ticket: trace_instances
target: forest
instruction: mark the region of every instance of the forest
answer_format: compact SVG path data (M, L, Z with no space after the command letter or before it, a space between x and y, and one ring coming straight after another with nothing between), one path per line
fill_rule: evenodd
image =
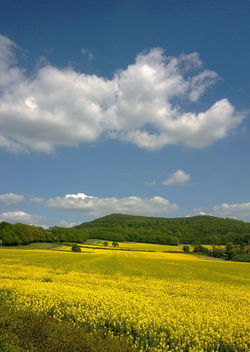
M197 216L181 218L166 218L135 216L123 214L112 214L90 222L86 222L71 228L67 228L55 226L48 229L40 227L23 224L12 224L5 222L0 222L0 238L2 245L23 245L35 242L72 242L83 243L89 238L94 238L115 241L126 241L175 245L180 244L205 244L218 245L230 242L234 244L250 244L250 223L227 218L221 218L210 216Z
M169 218L149 217L135 216L123 214L113 214L76 226L79 229L86 230L90 238L97 238L120 241L128 241L152 243L166 244L175 245L181 243L198 244L210 244L214 245L225 244L229 242L236 244L244 243L248 244L250 240L250 224L242 221L226 218L227 219L210 216L197 216L181 218Z

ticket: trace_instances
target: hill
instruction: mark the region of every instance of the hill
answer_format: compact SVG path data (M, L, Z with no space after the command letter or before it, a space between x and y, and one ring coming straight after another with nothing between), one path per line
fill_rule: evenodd
M112 214L100 218L90 222L86 222L71 228L64 228L55 226L47 230L39 227L22 224L10 224L6 222L0 223L0 244L7 245L13 245L26 244L36 242L74 242L83 243L89 238L95 238L116 241L121 241L141 242L171 245L176 245L180 243L221 244L232 242L235 244L250 243L250 223L226 218L226 219L210 216L197 216L181 218L171 218L153 217L135 216L124 214Z
M242 243L240 242L248 243L250 240L250 223L227 218L225 219L212 216L197 216L181 218L170 218L154 217L136 216L125 214L112 214L100 218L93 221L80 224L76 228L86 231L89 238L98 238L112 240L142 242L167 244L190 243L224 244L227 242Z

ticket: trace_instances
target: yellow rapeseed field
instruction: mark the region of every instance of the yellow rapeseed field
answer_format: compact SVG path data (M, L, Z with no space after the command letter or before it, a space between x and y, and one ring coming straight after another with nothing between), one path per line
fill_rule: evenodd
M182 246L172 245L165 245L157 244L143 243L123 242L117 242L118 244L117 250L121 250L126 249L124 250L139 251L150 251L155 252L153 251L160 252L183 252ZM94 248L92 247L101 248L105 248L104 244L102 243L105 241L99 241L97 242L89 245L84 244L84 247L89 247ZM109 248L115 249L112 245L112 241L107 241L108 245L107 248L111 249Z
M44 312L59 320L67 320L77 327L84 326L102 335L125 336L136 351L186 351L191 352L214 351L249 351L249 305L250 299L249 290L250 276L248 263L237 263L202 259L195 256L175 253L115 251L86 248L80 253L67 253L68 247L64 246L65 251L0 249L0 301L5 304L13 305L16 310L30 310L36 312Z

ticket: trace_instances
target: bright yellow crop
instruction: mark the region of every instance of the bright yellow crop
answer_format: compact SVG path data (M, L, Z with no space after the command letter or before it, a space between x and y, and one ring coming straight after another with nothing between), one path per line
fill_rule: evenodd
M205 351L249 351L249 304L250 300L249 289L249 264L211 261L183 254L129 252L83 249L82 254L54 251L0 250L1 261L0 268L0 293L4 301L11 303L18 309L30 309L37 312L45 312L59 319L67 319L77 326L85 325L103 335L108 334L127 336L136 349L143 351L186 351L192 352Z
M107 242L107 247L104 246L104 241L99 241L99 240L91 244L84 244L83 246L88 248L98 248L118 250L124 250L139 251L160 252L183 252L182 245L176 246L178 245L166 245L156 244L144 243L122 242L118 242L118 247L113 247L112 245L112 241ZM60 249L58 250L62 250L62 247ZM68 246L63 246L63 247L67 247Z

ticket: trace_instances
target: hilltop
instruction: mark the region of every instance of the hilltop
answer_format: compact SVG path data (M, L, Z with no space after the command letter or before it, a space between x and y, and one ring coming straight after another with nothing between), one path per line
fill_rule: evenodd
M88 237L124 241L145 242L167 244L190 243L198 242L203 243L220 244L230 242L238 243L243 242L248 243L250 236L250 223L227 218L225 219L212 216L196 216L180 218L147 217L143 216L137 216L125 214L112 214L97 219L93 221L80 224L76 228L84 230L88 233Z

